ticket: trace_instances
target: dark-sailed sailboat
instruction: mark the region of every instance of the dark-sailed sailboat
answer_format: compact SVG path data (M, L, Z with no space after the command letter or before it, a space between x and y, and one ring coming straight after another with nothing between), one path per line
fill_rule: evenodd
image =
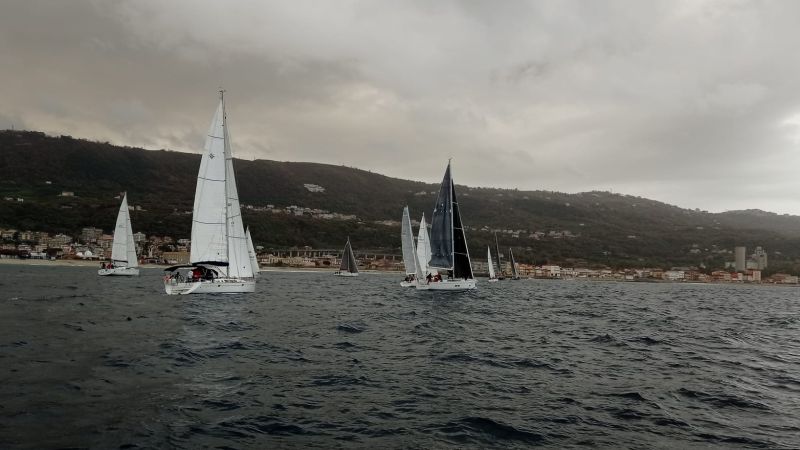
M497 267L498 273L499 271L497 278L499 280L503 280L506 278L502 275L504 275L504 271L500 260L500 254L498 242L496 233L494 234L495 240L495 262Z
M416 288L426 290L437 290L458 291L476 289L476 281L474 277L463 224L451 173L451 166L449 161L447 166L434 209L431 224L431 253L428 267L447 273L447 278L435 277L420 279Z
M341 263L339 271L334 272L334 275L338 276L349 277L354 277L358 275L358 269L354 254L348 237L347 241L342 254Z
M511 279L514 280L519 280L520 278L519 274L518 273L515 260L513 254L512 250L509 248L510 263L511 269Z

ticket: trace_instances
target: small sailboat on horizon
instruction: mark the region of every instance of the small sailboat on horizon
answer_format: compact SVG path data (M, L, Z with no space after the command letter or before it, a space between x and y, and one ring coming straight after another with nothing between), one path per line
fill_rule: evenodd
M229 294L250 293L255 291L255 281L251 258L248 251L248 241L244 229L235 177L225 108L224 91L220 91L220 100L208 131L198 173L192 218L190 263L167 268L164 283L166 293L172 295L225 293Z
M251 235L248 226L245 232L247 240L248 252L251 262L251 266L253 271L254 277L258 277L260 270L254 245L253 244Z
M513 254L513 252L509 247L509 252L511 271L511 279L514 280L518 280L520 279Z
M431 222L431 254L427 266L434 269L446 271L448 276L445 280L440 276L433 277L429 272L424 279L419 279L416 288L422 290L459 291L476 289L476 281L474 277L459 206L453 182L450 161L448 163L436 202Z
M492 260L492 256L490 247L487 247L487 260L489 277L488 282L492 283L498 281L498 279L495 275L494 265L493 264Z
M501 253L500 253L498 241L497 237L497 233L495 231L494 235L495 241L495 261L499 275L496 280L504 280L505 278L503 275L503 267L501 264L500 257Z
M341 260L340 269L334 273L335 276L348 277L354 277L359 275L357 264L350 241L349 236L344 248Z
M127 193L124 192L117 217L113 239L111 261L108 266L98 270L98 275L103 276L139 276L138 261L133 236L127 199Z

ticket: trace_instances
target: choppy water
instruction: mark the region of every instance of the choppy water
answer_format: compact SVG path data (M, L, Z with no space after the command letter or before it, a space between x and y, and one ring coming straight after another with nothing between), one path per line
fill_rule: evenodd
M0 448L137 448L146 447L207 448L326 447L525 447L536 445L563 448L586 446L661 448L714 447L800 448L800 291L797 287L570 282L522 280L480 284L477 293L441 295L399 288L399 276L365 274L352 280L316 273L265 273L254 296L163 296L159 270L143 270L140 278L123 279L99 278L91 268L0 266Z

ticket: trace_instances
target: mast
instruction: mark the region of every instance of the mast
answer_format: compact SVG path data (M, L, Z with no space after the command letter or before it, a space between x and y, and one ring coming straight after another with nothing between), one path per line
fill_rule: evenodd
M230 257L229 226L229 207L227 175L227 162L229 157L227 125L224 97L225 89L219 89L221 106L222 108L223 147L223 153L226 166L224 180L224 193L225 205L224 209L225 215L225 238L226 260L230 263L231 259ZM227 269L225 270L228 272L231 270Z
M455 258L454 235L453 210L454 209L453 198L453 177L451 165L451 158L449 158L448 162L449 182L450 209L450 244L453 266L449 273L454 276L455 264Z

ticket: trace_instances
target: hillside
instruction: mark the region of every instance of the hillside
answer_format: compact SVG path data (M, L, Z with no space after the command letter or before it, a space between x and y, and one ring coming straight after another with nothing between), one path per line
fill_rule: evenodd
M472 254L482 256L493 235L487 229L524 230L516 237L509 233L499 233L502 247L513 247L522 262L584 263L633 266L652 265L700 265L717 266L733 257L722 253L735 245L762 246L768 250L772 267L790 267L800 261L800 217L749 210L717 214L685 209L638 197L600 192L569 194L545 191L526 191L458 186L465 223L474 229L467 234ZM76 233L86 225L111 230L118 206L115 195L127 190L130 202L146 210L133 212L134 228L144 233L188 237L190 233L190 217L184 213L191 210L200 155L161 150L153 151L88 141L65 136L55 137L36 132L0 131L0 197L23 198L24 202L0 200L0 227ZM309 245L316 248L339 248L349 234L355 247L399 252L399 228L374 223L383 220L399 220L403 206L408 204L414 217L431 213L436 185L391 178L359 169L325 164L234 160L242 204L283 207L293 205L358 216L358 221L327 220L267 212L245 211L245 222L250 225L256 244L272 248ZM311 192L304 184L322 185L324 192ZM73 191L76 197L60 197L62 191ZM540 231L539 239L528 236Z

